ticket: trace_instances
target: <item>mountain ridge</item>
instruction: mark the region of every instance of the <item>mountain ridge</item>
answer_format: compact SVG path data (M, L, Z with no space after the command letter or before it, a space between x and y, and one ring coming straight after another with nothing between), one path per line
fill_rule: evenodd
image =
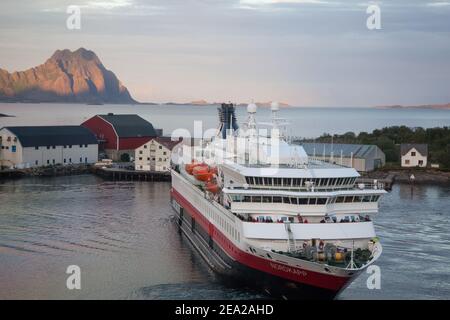
M92 51L82 48L73 51L68 49L56 50L54 54L42 64L24 71L16 71L11 73L4 69L0 68L0 101L13 102L42 102L105 103L117 103L132 104L137 103L131 96L127 89L111 70L106 69L96 54Z

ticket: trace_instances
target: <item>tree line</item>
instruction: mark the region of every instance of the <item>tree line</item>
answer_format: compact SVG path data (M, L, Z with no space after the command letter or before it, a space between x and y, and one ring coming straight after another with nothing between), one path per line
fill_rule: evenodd
M422 143L428 145L428 163L437 163L443 168L450 169L450 127L438 127L425 129L421 127L416 127L412 128L405 126L392 126L374 130L370 133L361 131L358 135L353 132L349 132L342 134L337 134L331 135L326 133L313 141L324 143L329 143L332 141L335 143L360 144L371 144L376 145L386 154L386 162L391 164L400 165L400 145L406 143Z

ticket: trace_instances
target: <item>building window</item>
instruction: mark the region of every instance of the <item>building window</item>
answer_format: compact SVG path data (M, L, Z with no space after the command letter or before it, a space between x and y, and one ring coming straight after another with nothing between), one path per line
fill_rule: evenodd
M85 157L85 163L89 162L88 161L88 159L89 158Z
M83 145L85 146L86 149L88 146L88 144Z
M143 151L141 150L140 149L139 154L143 154Z
M82 163L82 157L80 157L79 162Z
M35 160L35 165L38 165L38 160Z
M47 149L50 149L50 146L47 146Z
M405 162L405 164L409 165L410 164L410 160L408 159L406 159Z
M139 157L139 160L142 160L142 157Z
M416 152L412 151L414 152L411 152L411 156L414 156L412 157L416 156Z
M69 145L69 148L72 148L72 145Z
M14 144L11 148L12 153L13 152L16 152L16 147Z
M62 147L65 149L68 147L65 145Z
M56 149L56 146L52 146L53 149Z
M54 160L53 158L52 163L55 164L55 159Z
M423 166L423 160L419 160L418 162L419 166Z
M168 153L164 152L163 151L163 155L166 155Z
M35 146L35 150L39 150L39 147L37 146Z
M84 146L81 144L78 146L81 148Z
M50 160L47 160L47 164L50 164Z
M147 145L144 145L144 148L147 149Z
M64 158L63 162L66 163L66 159Z
M162 149L162 146L159 146L159 149Z
M72 163L72 159L70 157L69 159L69 163Z
M150 157L147 157L147 161L150 161Z

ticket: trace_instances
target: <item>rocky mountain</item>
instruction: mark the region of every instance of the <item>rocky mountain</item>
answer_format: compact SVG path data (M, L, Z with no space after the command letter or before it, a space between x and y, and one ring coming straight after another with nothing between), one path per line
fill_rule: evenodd
M0 68L0 101L48 102L106 103L121 103L128 104L136 102L112 71L106 69L94 52L81 48L73 52L67 49L63 50L58 50L43 64L25 71L11 73Z

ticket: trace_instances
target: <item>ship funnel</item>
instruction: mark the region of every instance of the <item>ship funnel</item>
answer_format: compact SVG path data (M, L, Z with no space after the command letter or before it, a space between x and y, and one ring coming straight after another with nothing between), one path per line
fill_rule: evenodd
M222 138L225 139L227 134L227 130L231 130L236 131L238 130L237 119L235 113L235 108L233 104L231 103L227 104L223 102L220 108L218 108L218 112L220 124L220 130L222 134Z

